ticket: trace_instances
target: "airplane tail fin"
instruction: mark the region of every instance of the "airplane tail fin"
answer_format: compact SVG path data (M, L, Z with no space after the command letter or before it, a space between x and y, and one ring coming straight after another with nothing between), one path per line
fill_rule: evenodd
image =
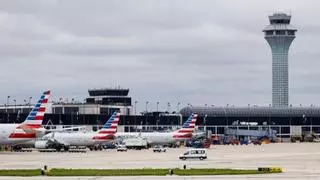
M35 129L40 128L40 127L42 123L43 119L46 109L48 101L49 96L50 98L51 92L50 90L47 91L43 92L40 98L37 102L32 110L27 117L25 121L21 124L24 128Z
M175 132L178 133L190 133L192 134L194 132L196 123L198 116L198 114L194 113L187 119L187 120L183 125L183 127Z
M120 119L120 112L114 112L107 122L104 125L98 132L98 134L115 134L117 131L118 124Z

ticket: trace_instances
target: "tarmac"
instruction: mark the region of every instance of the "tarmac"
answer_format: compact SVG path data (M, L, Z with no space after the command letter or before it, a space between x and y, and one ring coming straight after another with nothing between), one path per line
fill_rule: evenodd
M167 153L154 153L151 149L147 150L128 150L128 152L116 152L116 150L95 151L84 153L52 152L0 152L0 169L27 169L42 168L45 164L50 168L92 168L105 169L146 168L182 168L184 164L189 168L225 168L248 169L256 169L259 167L282 167L285 173L279 174L249 175L234 176L202 176L184 177L176 176L154 177L59 177L46 177L46 179L141 179L280 179L284 180L289 179L320 179L320 143L279 143L277 144L249 145L224 145L212 146L208 151L208 159L203 161L197 160L189 160L183 161L178 159L179 154L184 152L187 148L168 149ZM10 179L29 179L25 177L10 177ZM43 179L43 177L29 177L32 179ZM0 177L0 179L8 179L8 177Z

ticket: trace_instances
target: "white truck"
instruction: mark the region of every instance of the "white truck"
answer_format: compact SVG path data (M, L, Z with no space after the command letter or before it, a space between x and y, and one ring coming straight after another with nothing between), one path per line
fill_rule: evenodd
M126 145L125 146L129 149L138 149L136 150L147 149L148 147L148 145L147 140L146 140L142 138L131 138L127 139L124 139L122 143Z
M190 159L198 159L202 160L207 159L207 153L206 149L188 149L187 151L179 156L179 159L183 160Z

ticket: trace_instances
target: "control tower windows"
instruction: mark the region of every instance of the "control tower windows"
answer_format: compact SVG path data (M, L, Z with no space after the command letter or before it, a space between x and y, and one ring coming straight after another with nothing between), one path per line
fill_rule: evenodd
M270 21L272 25L273 24L289 24L290 22L290 20L286 19L275 19Z
M288 33L288 35L295 35L295 31L290 30L286 33Z
M265 35L273 35L274 33L274 31L272 30L270 31L266 31Z
M285 35L285 31L283 30L276 30L276 35Z

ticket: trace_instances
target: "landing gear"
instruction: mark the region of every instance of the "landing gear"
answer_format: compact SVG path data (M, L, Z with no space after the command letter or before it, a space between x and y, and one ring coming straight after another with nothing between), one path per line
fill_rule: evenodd
M90 151L94 151L92 150L96 151L100 150L101 152L103 150L103 146L99 145L100 146L91 146L89 147Z
M64 151L69 151L70 148L68 146L64 146Z
M32 152L32 149L28 147L26 147L19 145L13 145L15 146L11 146L11 151L14 152Z
M62 148L63 147L59 145L58 144L55 148L57 152L60 152Z
M22 149L22 147L18 145L13 146L11 147L11 151L18 152L16 151L21 151Z

